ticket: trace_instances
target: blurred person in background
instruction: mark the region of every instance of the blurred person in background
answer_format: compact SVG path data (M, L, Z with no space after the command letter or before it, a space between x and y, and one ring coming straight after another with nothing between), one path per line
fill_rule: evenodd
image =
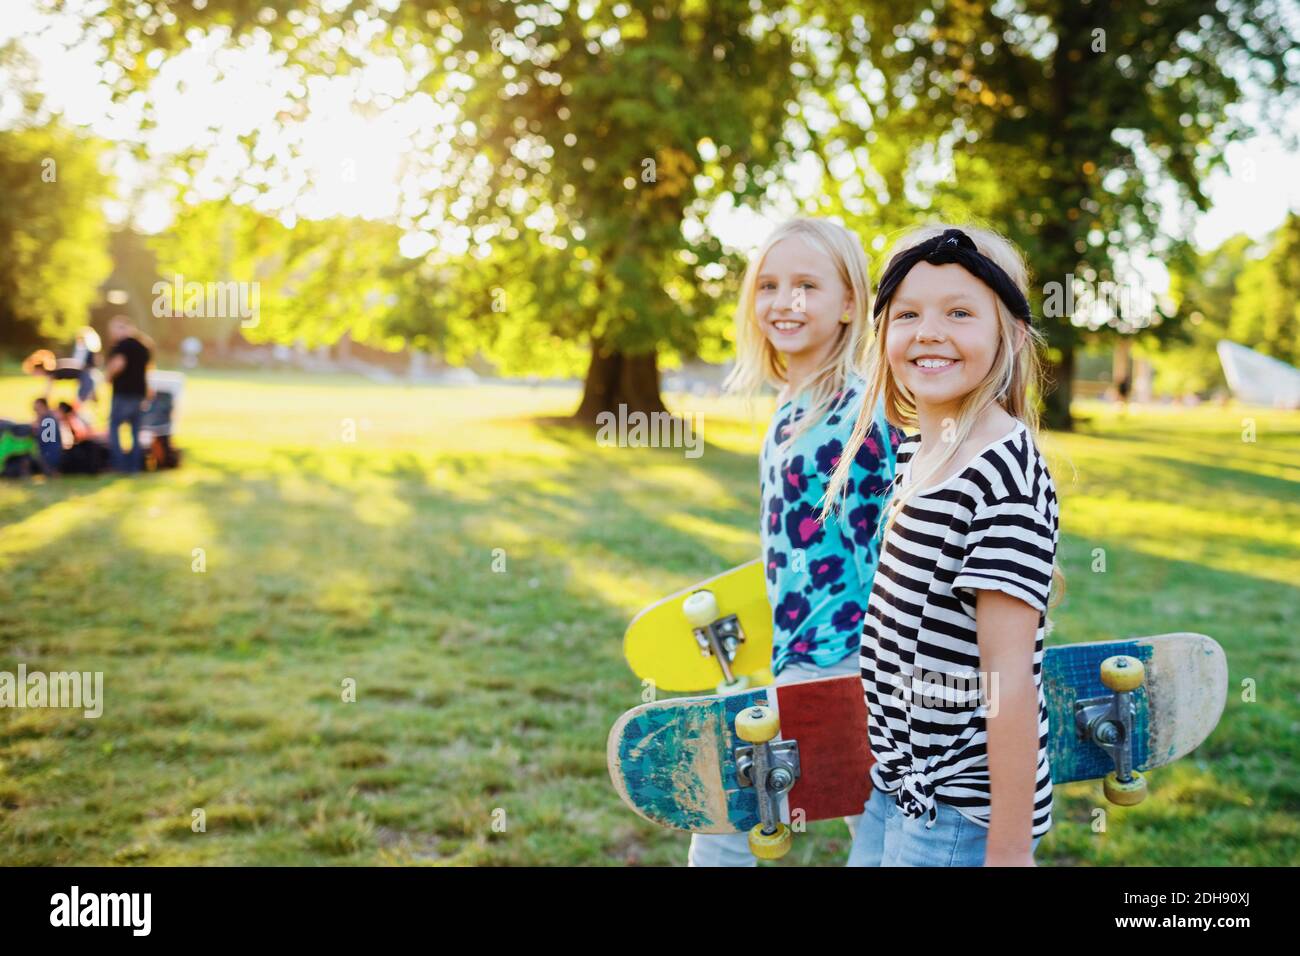
M113 470L129 474L137 472L142 468L143 452L139 437L142 413L148 395L147 369L152 359L152 352L146 344L146 338L123 316L115 316L109 324L109 337L113 344L108 356L105 373L113 388L111 404L108 436ZM130 426L132 447L129 455L123 452L120 439L120 430L124 424Z

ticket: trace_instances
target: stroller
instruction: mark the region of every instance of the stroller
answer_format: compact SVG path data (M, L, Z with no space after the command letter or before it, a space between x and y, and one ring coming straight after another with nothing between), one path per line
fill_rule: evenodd
M184 373L149 370L148 376L151 398L143 412L139 439L144 449L144 466L149 472L179 467L182 456L172 441L180 398L183 391L185 378Z

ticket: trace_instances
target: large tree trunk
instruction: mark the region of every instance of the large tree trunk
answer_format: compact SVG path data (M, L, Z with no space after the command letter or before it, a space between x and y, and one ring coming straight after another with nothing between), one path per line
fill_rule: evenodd
M1042 423L1045 427L1055 430L1072 431L1073 421L1070 415L1070 402L1073 388L1074 368L1074 344L1060 346L1061 356L1060 362L1047 362L1046 375L1049 383L1044 396L1044 405Z
M626 405L626 413L637 411L649 413L666 411L659 392L660 383L656 355L653 351L642 355L628 355L616 350L605 352L599 343L594 343L581 403L574 415L574 419L594 423L598 414L606 410L616 415L620 404Z

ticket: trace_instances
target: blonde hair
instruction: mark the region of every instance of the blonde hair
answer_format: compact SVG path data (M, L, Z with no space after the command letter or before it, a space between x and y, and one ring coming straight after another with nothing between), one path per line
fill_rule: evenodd
M783 239L800 237L827 256L852 298L849 321L840 323L835 343L822 363L799 388L810 393L809 407L780 444L784 449L821 419L850 376L863 374L861 363L869 330L870 281L868 261L858 236L830 220L798 217L786 221L776 228L750 260L743 278L736 313L737 362L723 384L725 389L753 398L766 384L778 388L788 383L787 361L761 330L755 308L759 273L770 250Z
M969 436L980 413L995 401L1010 415L1024 423L1036 445L1039 428L1038 398L1042 387L1043 368L1040 353L1047 345L1042 331L1012 315L1000 298L995 295L999 344L991 368L983 381L961 400L951 441L945 441L946 451L921 475L911 475L902 493L890 496L878 528L878 537L883 538L906 503L947 468ZM871 430L874 408L883 396L886 420L897 428L915 428L919 425L914 398L894 377L885 352L889 316L886 308L869 342L866 363L869 373L862 410L839 461L828 482L821 515L823 519L837 506L847 483L853 458ZM920 227L900 239L891 251L891 258L951 228L960 228L973 240L979 252L1002 268L1022 292L1028 295L1029 271L1021 254L1012 243L993 230L969 225L958 226L942 223ZM1064 586L1064 578L1054 561L1052 584ZM1028 335L1022 347L1017 349L1018 327L1023 326Z

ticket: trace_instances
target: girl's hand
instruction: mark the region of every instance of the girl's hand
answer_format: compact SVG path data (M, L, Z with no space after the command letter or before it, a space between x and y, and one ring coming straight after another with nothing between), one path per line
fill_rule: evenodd
M991 849L986 852L984 867L1000 867L1004 866L1015 867L1036 867L1032 852L1021 854L1000 854Z

